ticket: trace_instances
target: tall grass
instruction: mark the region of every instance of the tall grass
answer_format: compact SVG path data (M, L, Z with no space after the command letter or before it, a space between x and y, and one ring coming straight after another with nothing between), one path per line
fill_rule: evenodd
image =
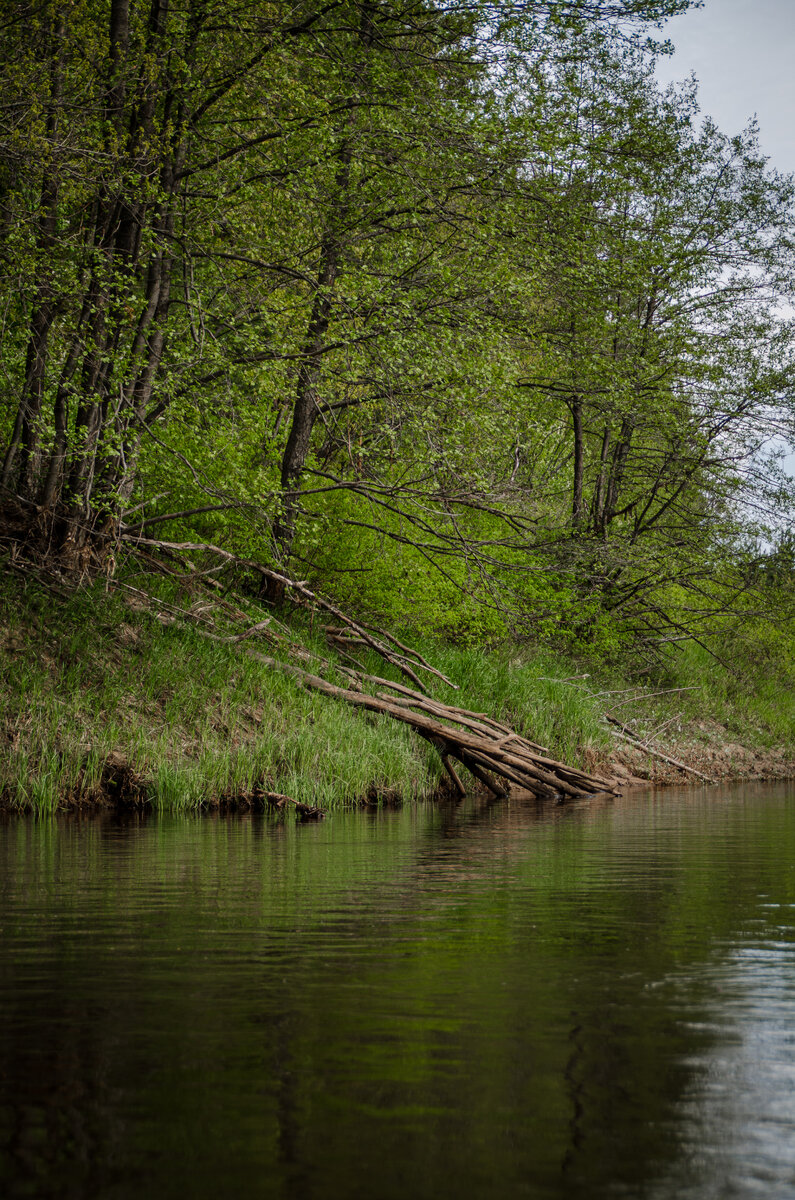
M437 785L440 771L423 747L415 745L406 730L392 722L371 720L336 702L303 689L286 676L251 659L242 648L211 641L184 625L160 625L149 613L132 610L120 597L97 586L57 602L33 580L6 574L0 589L0 731L5 751L0 760L0 795L13 806L48 812L66 799L85 802L100 795L104 763L121 760L145 785L148 797L158 808L191 809L219 798L243 796L257 786L292 795L295 799L330 807L389 790L406 796L430 794Z

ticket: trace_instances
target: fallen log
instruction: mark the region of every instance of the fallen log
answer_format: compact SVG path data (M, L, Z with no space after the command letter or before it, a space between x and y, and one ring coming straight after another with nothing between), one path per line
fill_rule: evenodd
M467 714L465 710L435 702L410 690L403 685L391 685L401 692L401 696L393 698L387 697L382 692L376 693L377 697L399 705L416 708L438 718L455 723L481 734L488 745L490 753L510 765L513 757L515 766L520 766L528 756L539 772L537 776L540 781L560 785L560 790L567 791L567 784L571 789L571 794L580 794L579 784L595 780L601 784L601 790L609 790L613 787L609 781L560 763L550 757L548 751L513 731L507 736L501 733L507 726L499 725L499 736L495 738L495 721L487 725L481 719L471 719L481 714ZM556 778L544 780L543 770L546 766ZM407 692L412 698L402 698ZM389 683L385 679L379 683Z
M398 697L390 698L336 685L291 663L258 653L253 656L265 665L289 674L302 685L375 714L387 716L409 726L435 746L449 775L448 759L455 758L495 795L500 792L488 776L495 775L509 784L527 789L539 796L562 799L617 792L612 782L558 762L537 752L516 733L507 739L503 730L480 732L461 726L462 709L447 710L443 704L418 696L415 704L409 705ZM505 748L506 739L512 742L510 750Z

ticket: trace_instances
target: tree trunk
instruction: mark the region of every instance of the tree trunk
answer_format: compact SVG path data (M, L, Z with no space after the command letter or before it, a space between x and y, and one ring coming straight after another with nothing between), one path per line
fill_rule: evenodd
M299 368L291 424L281 466L282 507L274 524L274 536L280 563L285 567L291 554L299 508L300 478L310 450L312 433L319 411L318 386L321 374L321 363L328 327L334 310L334 287L339 274L342 234L347 214L351 156L350 142L346 137L342 143L339 154L340 167L335 180L336 196L333 208L333 222L326 230L321 241L320 255L314 296Z
M11 437L4 459L0 479L4 487L16 486L16 490L26 498L33 499L41 469L41 449L40 428L44 399L49 338L56 310L51 260L57 232L59 186L54 167L50 164L45 169L41 187L40 211L37 247L40 264L38 286L31 316L23 387ZM65 36L64 16L60 13L55 19L49 35L50 67L50 90L46 122L46 140L51 146L55 146L63 88L63 48Z
M298 512L300 477L308 456L313 428L318 414L318 383L321 372L321 357L333 306L333 289L338 269L338 244L335 235L326 235L321 246L321 258L314 298L299 370L291 424L281 468L282 507L274 530L282 564L286 564L291 552Z
M572 419L573 441L573 473L572 496L572 526L575 530L580 527L583 515L584 444L583 425L583 408L581 396L575 395L569 398L568 405Z
M630 414L622 420L621 429L618 442L614 448L611 467L606 489L602 528L606 529L613 517L617 508L626 465L630 449L636 421L634 414Z
M611 431L609 422L606 422L603 434L600 455L599 471L594 492L592 518L591 522L593 531L596 536L604 536L605 530L604 515L608 465L608 457L611 441Z

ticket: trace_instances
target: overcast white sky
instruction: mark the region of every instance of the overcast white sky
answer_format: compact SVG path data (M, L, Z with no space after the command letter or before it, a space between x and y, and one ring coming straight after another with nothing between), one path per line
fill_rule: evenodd
M677 48L676 56L661 63L657 75L663 83L684 78L694 71L699 82L701 111L713 117L724 133L737 134L755 113L759 121L761 150L771 158L771 165L783 172L795 172L795 0L706 0L704 7L668 21L664 31Z
M769 157L771 166L784 173L795 173L795 0L706 0L703 7L668 21L664 33L676 46L676 55L661 62L657 74L661 83L681 80L694 72L699 83L698 93L701 111L714 119L720 129L729 135L739 132L754 115L758 119L761 151ZM795 452L790 441L789 453L785 453L784 467L795 480Z

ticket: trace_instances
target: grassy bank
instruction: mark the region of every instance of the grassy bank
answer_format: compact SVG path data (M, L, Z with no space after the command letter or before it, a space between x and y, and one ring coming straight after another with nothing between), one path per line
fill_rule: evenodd
M429 745L392 720L354 711L338 701L305 690L287 676L254 660L243 646L212 641L181 621L169 622L170 605L185 603L161 578L133 579L140 590L157 591L163 603L160 618L130 602L130 595L98 584L56 597L36 576L5 570L0 590L0 734L4 751L0 768L0 793L6 806L49 811L63 803L94 803L119 792L146 796L154 805L182 810L244 798L258 788L285 793L300 801L325 807L395 796L406 798L434 795L440 785L440 762ZM521 666L502 654L434 646L425 648L436 664L461 684L458 692L438 684L439 697L516 722L562 757L578 762L585 749L603 747L607 738L595 703L586 693L554 681L570 670L551 656L537 656ZM308 654L329 652L298 619L289 632ZM374 657L364 664L381 675L391 670Z
M135 593L100 584L54 595L50 584L31 574L4 568L0 577L0 796L5 807L51 811L60 805L104 802L119 797L177 810L243 801L258 789L286 793L301 802L326 808L392 797L428 797L439 790L441 770L436 752L402 726L305 689L247 654L248 645L212 641L184 621L171 619L172 606L186 607L186 598L161 577L130 577L129 584L160 597L157 613L135 604ZM619 750L635 775L654 761L614 743L603 713L609 707L647 738L666 730L665 746L686 756L680 734L705 747L739 737L761 750L795 741L792 695L743 694L700 660L698 648L679 657L667 680L634 688L624 682L541 651L473 650L435 644L422 647L427 657L460 685L458 692L436 683L437 698L505 719L563 760L585 766L608 762ZM297 617L288 631L309 655L330 652ZM376 656L364 666L382 676L390 671ZM649 693L661 686L693 689L655 697ZM253 618L266 612L248 601Z

